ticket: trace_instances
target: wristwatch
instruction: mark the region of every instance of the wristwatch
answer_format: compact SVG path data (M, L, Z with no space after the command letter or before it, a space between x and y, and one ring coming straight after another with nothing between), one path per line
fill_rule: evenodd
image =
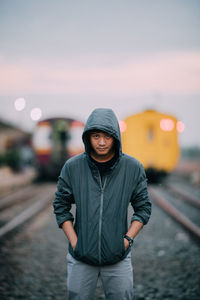
M129 246L130 248L133 244L134 240L129 237L128 235L124 235L124 238L128 240L129 244Z

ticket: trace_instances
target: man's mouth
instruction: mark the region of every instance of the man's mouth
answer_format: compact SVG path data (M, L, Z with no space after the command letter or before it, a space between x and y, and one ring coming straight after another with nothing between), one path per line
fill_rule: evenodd
M108 148L98 148L96 149L100 151L104 151Z

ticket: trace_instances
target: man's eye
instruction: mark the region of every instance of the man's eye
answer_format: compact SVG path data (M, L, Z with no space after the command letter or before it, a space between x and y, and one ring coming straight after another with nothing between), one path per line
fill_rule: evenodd
M108 134L104 136L108 139L111 138L111 135Z

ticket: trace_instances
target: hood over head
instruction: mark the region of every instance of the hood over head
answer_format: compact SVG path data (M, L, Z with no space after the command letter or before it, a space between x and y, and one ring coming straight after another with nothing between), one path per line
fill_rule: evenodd
M119 154L120 155L122 150L121 149L121 138L119 124L116 116L112 109L102 108L96 108L90 115L86 123L83 133L82 138L85 145L85 150L89 155L91 148L89 140L89 133L94 130L98 130L101 131L108 133L114 137L115 141L115 146L116 150Z

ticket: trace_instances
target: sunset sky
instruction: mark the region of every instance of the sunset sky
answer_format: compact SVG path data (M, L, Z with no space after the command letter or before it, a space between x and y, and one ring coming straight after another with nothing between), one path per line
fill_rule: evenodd
M109 107L114 109L119 119L123 119L128 115L139 112L147 108L153 108L166 113L172 114L185 123L185 131L180 137L181 145L200 145L199 123L200 98L200 0L137 0L127 0L123 1L115 0L70 0L42 0L0 0L0 105L0 118L18 125L27 130L32 130L35 124L30 118L30 110L35 107L40 107L42 111L42 117L57 116L73 117L85 121L94 107ZM16 112L14 108L14 100L20 97L24 97L28 106L21 112Z

